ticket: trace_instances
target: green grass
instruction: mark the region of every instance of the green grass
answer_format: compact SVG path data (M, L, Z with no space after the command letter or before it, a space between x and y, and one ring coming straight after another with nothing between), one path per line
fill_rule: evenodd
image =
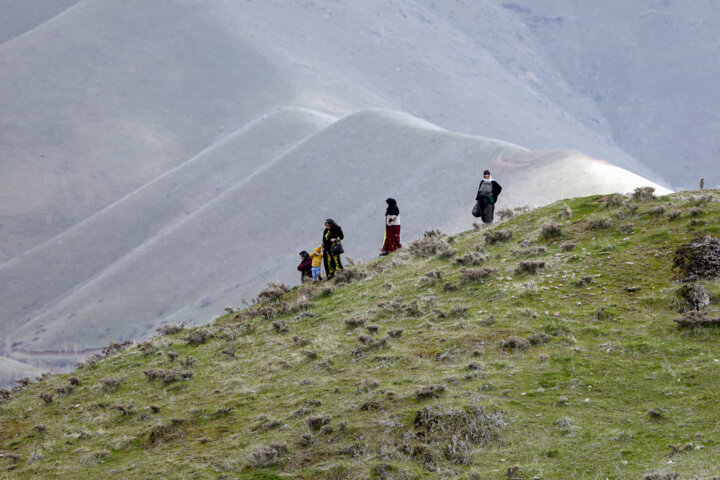
M645 202L632 214L625 205L605 208L603 196L568 200L515 217L492 228L513 230L512 240L486 246L482 229L443 239L456 251L453 258L482 249L489 260L472 268L493 267L497 273L481 280L466 281L452 258L418 257L406 251L353 267L362 276L347 285L298 286L277 300L226 315L207 327L213 337L196 347L182 340L186 332L154 338L149 353L131 347L65 375L57 375L18 390L0 405L0 478L223 478L246 479L299 478L507 478L508 467L518 466L520 478L629 479L652 471L681 473L681 478L710 479L718 475L720 395L720 331L685 332L676 328L672 299L678 286L673 280L672 253L696 235L715 232L720 210L716 199L702 204L702 214L691 217L688 209L698 204L698 194L685 193ZM470 412L478 406L499 422L490 424L495 434L469 441L468 426L450 422L448 412ZM192 377L169 383L146 379L145 369L191 369ZM425 430L415 422L419 412L428 406L441 415L440 430ZM395 328L404 333L374 345L357 340L369 324L379 325L378 340ZM330 415L331 432L310 430L307 419L314 415ZM517 272L520 261L542 261L546 265L535 274ZM543 223L560 224L563 234L556 238L542 238ZM419 399L417 391L430 385L443 385L444 391ZM646 213L659 206L684 212L678 217ZM58 394L56 389L67 385L71 376L81 381L70 394ZM284 444L280 454L263 456L261 446ZM703 282L711 295L720 296L718 281ZM344 322L352 317L365 319L365 326L350 328ZM290 332L277 334L273 321L285 320ZM116 390L102 386L105 378L122 379ZM420 281L430 271L442 272L439 281ZM55 395L49 404L39 397L41 391ZM178 366L184 357L196 360L191 367ZM716 317L720 309L715 302L706 309ZM569 241L576 245L568 251L561 246ZM680 447L674 455L668 445Z

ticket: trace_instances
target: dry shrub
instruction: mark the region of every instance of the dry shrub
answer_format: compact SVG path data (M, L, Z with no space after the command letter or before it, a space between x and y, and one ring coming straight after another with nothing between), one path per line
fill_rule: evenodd
M457 258L455 258L454 263L458 265L469 266L479 265L483 263L488 259L487 255L482 252L469 252Z
M472 269L464 268L460 269L461 281L467 283L475 282L483 280L496 274L497 273L497 269L489 267L485 267L478 269Z
M70 385L65 385L67 386L57 387L55 392L62 396L66 396L71 394L74 390L74 386Z
M306 422L311 431L318 431L324 426L330 424L332 417L328 415L314 415L306 418Z
M379 328L380 327L376 324L373 324L366 326L366 328L371 334L374 334L378 332Z
M43 400L46 403L44 404L48 404L52 403L53 399L53 395L47 392L40 392L38 395L39 398Z
M264 468L270 467L278 463L279 459L287 450L286 444L269 444L267 445L259 445L254 447L250 452L250 462L252 466Z
M419 286L434 286L438 284L442 276L442 272L438 270L434 270L436 271L427 272L424 276L420 278L419 282Z
M665 213L665 207L661 205L659 205L654 207L647 210L647 214L654 216L663 216Z
M612 208L617 208L622 206L625 201L625 197L621 195L617 194L611 194L605 196L600 199L604 207L609 209Z
M108 391L112 391L116 390L118 386L122 383L123 379L111 378L105 378L100 381L100 382L103 389Z
M286 321L284 320L278 320L274 322L273 321L272 326L273 328L276 333L285 333L289 332L289 327Z
M281 282L270 282L267 286L258 293L258 300L261 301L265 300L268 301L275 301L277 300L290 290L288 286Z
M450 248L445 236L440 230L429 230L424 232L423 236L411 242L408 246L410 253L419 257L430 257L447 250Z
M202 327L188 333L183 339L186 342L191 345L199 345L205 343L211 336L210 332L206 327Z
M332 286L328 285L324 285L313 292L313 298L319 298L328 297L334 292L335 288Z
M338 271L335 275L335 284L340 285L348 284L366 277L368 275L365 272L356 268L348 268Z
M419 305L416 299L411 301L403 304L401 310L404 314L412 316L420 316L422 313Z
M716 201L716 197L712 194L708 193L701 195L692 195L689 200L690 203L696 206L701 206Z
M521 261L515 269L515 273L520 274L526 273L531 274L535 274L546 266L544 261Z
M643 187L636 187L632 194L632 198L636 201L645 201L652 200L656 198L654 194L656 188L648 186Z
M185 357L180 360L180 365L186 368L190 368L196 362L195 358L191 357Z
M670 220L674 220L680 217L682 213L681 210L673 210L666 212L666 217Z
M643 480L680 480L680 475L677 473L671 472L673 473L667 473L653 472L644 475Z
M184 329L184 323L177 325L164 325L155 329L162 335L171 335L179 333Z
M399 338L402 334L404 330L402 329L393 329L388 331L388 336L392 338Z
M505 242L511 239L513 235L513 231L509 229L503 230L500 229L490 230L491 231L486 232L484 236L486 244L493 245L499 243Z
M123 350L130 345L132 345L133 341L129 339L122 342L113 342L109 344L102 349L102 354L105 356L109 356L119 352Z
M301 353L302 354L307 358L310 360L313 360L318 358L318 354L316 351L312 350L302 350Z
M498 210L497 214L500 220L502 221L513 218L515 216L515 212L511 209L507 208L503 208L503 209Z
M573 250L575 248L576 244L572 242L563 242L560 247L562 251L566 251L565 252Z
M358 337L358 341L362 344L352 351L352 355L358 357L362 357L364 353L369 351L378 349L386 346L389 339L389 337L385 337L378 339L363 334Z
M192 378L193 374L192 370L184 370L174 369L170 370L154 369L148 369L143 372L148 381L159 380L166 384L168 384L186 379Z
M702 284L693 283L691 284L684 284L677 290L677 294L680 300L679 304L679 308L681 311L692 310L700 311L710 304L711 298L709 293Z
M660 418L664 415L665 411L665 410L661 408L659 409L653 408L649 408L646 413L651 418L657 419Z
M592 230L606 229L612 227L612 220L608 218L604 218L600 219L594 219L589 221L587 225L587 229Z
M443 385L428 385L430 386L423 387L415 391L415 396L418 400L422 400L432 398L437 398L445 391L446 387Z
M452 407L448 408L440 405L433 407L427 406L417 412L413 424L416 431L414 437L429 447L439 448L446 459L461 465L469 465L474 447L483 447L499 441L501 429L506 425L504 412L498 411L489 412L482 406L469 406L458 408ZM423 464L431 463L423 459Z
M673 268L676 274L676 278L684 282L690 282L702 279L713 280L720 277L720 239L710 235L697 237L690 242L682 245L675 251L673 263Z
M546 334L542 333L536 333L530 335L527 340L532 345L540 345L548 343L552 338L552 337Z
M572 419L566 416L561 417L553 423L560 428L564 432L568 434L572 433L575 428L575 426L572 421Z
M440 259L447 260L454 259L457 253L457 250L452 248L446 248L448 249L443 249L438 252L436 256Z
M700 216L704 213L702 209L697 207L693 207L688 210L688 215L693 218L696 218Z
M571 217L573 213L571 209L566 205L564 205L560 211L558 215L559 218L562 219L570 218Z
M156 352L159 349L152 342L151 340L147 340L138 344L138 350L145 354L146 355L150 355Z
M556 238L562 236L562 227L558 224L551 222L547 222L542 225L541 230L541 237L545 239L549 239Z
M77 377L69 377L68 380L69 384L73 386L78 386L82 383L81 382Z
M351 317L351 318L345 320L345 325L350 328L355 328L363 326L365 324L366 320L362 318L355 317Z
M175 418L170 419L169 423L157 425L151 428L145 435L142 443L145 448L149 448L176 441L182 439L184 436L184 431L183 424L186 422L182 419Z
M631 223L627 224L621 225L619 229L621 233L626 234L624 235L630 234L632 233L635 226L634 224Z
M699 328L716 327L720 327L720 318L708 318L707 313L693 310L686 313L680 318L674 319L680 328L694 329Z
M373 390L379 386L379 382L375 379L366 379L362 381L355 383L356 391L357 394L362 393L366 393Z
M515 336L511 336L504 339L500 341L500 346L505 349L522 350L529 348L530 344L528 340Z
M580 288L582 287L586 287L592 284L594 279L592 276L584 276L577 280L573 281L573 285Z
M135 403L133 400L130 404L119 404L114 406L113 409L120 411L124 416L130 415L130 414L134 413L134 409Z

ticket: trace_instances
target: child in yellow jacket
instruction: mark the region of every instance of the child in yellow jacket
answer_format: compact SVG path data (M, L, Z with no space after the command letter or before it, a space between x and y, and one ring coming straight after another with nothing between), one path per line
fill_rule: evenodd
M322 280L321 275L321 270L323 254L322 251L322 244L314 249L312 253L309 255L312 260L312 272L313 284L320 280Z

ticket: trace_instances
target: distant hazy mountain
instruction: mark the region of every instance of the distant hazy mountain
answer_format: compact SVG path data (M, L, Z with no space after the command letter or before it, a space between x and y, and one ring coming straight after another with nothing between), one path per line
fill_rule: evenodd
M692 186L704 175L709 187L720 182L720 174L709 168L718 149L718 94L709 80L716 77L718 7L708 0L685 8L670 1L609 2L581 8L575 2L349 1L309 1L160 0L0 1L0 169L0 316L3 352L16 358L94 349L114 339L146 336L161 322L208 321L225 306L250 297L269 280L296 281L297 251L316 246L326 217L334 217L346 230L348 255L363 258L374 255L381 241L384 199L392 195L400 200L406 241L428 228L466 229L480 172L488 166L505 188L500 206L546 203L570 195L627 190L654 181L673 186Z

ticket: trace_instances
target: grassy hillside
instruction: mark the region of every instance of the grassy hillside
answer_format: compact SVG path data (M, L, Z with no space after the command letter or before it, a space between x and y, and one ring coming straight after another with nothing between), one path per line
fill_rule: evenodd
M700 235L720 235L718 191L679 194L660 198L590 197L566 201L516 216L500 224L450 237L432 231L397 254L350 268L331 282L286 290L273 284L261 292L262 301L195 330L166 329L161 336L136 346L109 345L106 358L92 359L70 374L54 376L1 395L0 424L0 478L329 478L601 479L656 478L710 479L719 475L720 431L717 420L720 409L720 330L713 327L680 328L674 321L684 309L672 266L676 248ZM692 285L720 297L718 280L704 280ZM704 307L709 319L720 316L717 302Z

